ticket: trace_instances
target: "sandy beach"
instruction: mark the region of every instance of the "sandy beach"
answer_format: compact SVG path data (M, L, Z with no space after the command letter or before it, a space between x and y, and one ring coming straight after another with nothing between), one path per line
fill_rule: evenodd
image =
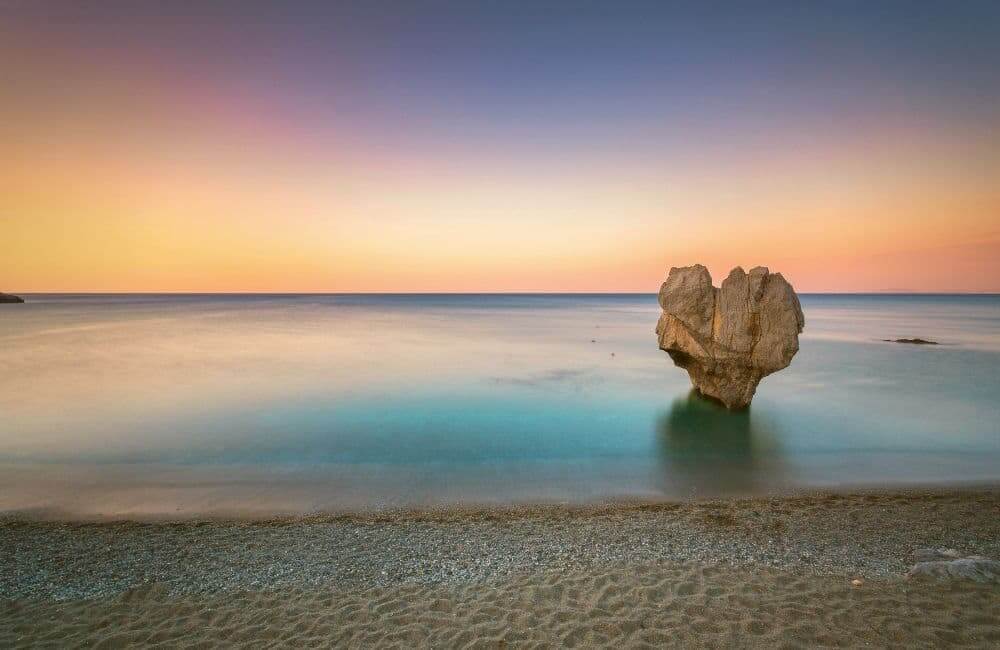
M953 645L994 648L1000 641L1000 588L994 585L906 580L915 548L955 548L963 553L1000 557L1000 489L979 489L812 495L721 501L432 510L261 520L71 522L8 517L0 525L0 598L0 647L247 645L381 647L627 646L781 647L848 646L907 647Z

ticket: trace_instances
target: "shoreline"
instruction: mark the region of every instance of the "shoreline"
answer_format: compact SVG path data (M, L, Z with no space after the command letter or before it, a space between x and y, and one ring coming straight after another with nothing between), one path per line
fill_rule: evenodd
M1000 493L1000 480L971 480L944 484L904 483L889 486L860 484L821 488L807 486L739 495L644 496L640 495L610 496L589 500L479 501L463 503L446 502L422 504L349 506L309 509L270 507L253 509L235 506L199 510L193 509L173 511L128 509L120 512L100 513L57 506L35 506L0 509L0 526L11 523L114 524L158 524L247 523L252 524L354 521L376 520L380 521L457 520L481 517L508 519L554 515L573 517L631 511L668 510L701 504L741 504L757 502L835 499L843 497L891 497L912 498L971 493Z
M0 516L0 555L18 559L0 568L0 599L105 597L151 581L172 585L178 593L223 591L248 585L293 586L346 578L351 584L378 585L418 578L422 582L446 582L454 578L489 578L521 568L587 566L610 560L634 562L661 560L726 563L738 566L783 566L826 575L898 576L906 572L911 551L925 547L954 547L965 553L1000 557L1000 486L963 488L816 492L791 496L677 501L637 501L591 504L403 509L364 512L244 518L64 520L15 515ZM212 562L230 555L236 553L245 569L230 576L218 571ZM268 571L287 559L292 569L268 582ZM480 563L491 554L504 555L505 562ZM451 575L444 564L468 569ZM33 579L45 575L44 585ZM453 547L442 554L441 545Z
M59 644L259 644L369 647L462 646L474 642L484 647L593 645L715 647L806 647L820 645L907 647L963 643L978 648L1000 644L1000 589L995 585L929 582L904 578L917 548L957 548L961 553L1000 557L1000 486L990 488L886 490L724 500L474 509L430 509L262 519L76 522L0 517L0 556L14 560L0 564L0 647L26 647L46 641Z

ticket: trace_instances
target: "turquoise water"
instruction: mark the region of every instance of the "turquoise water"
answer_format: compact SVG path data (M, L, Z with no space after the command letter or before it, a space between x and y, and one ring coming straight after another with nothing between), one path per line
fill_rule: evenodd
M93 514L253 511L295 512L415 505L738 495L818 488L1000 481L1000 296L805 295L801 298L807 325L791 367L764 380L750 410L731 414L691 394L688 378L657 347L653 331L659 310L653 295L314 295L290 296L36 295L25 305L0 305L0 510L61 509ZM881 339L913 336L935 339L939 347L884 343Z

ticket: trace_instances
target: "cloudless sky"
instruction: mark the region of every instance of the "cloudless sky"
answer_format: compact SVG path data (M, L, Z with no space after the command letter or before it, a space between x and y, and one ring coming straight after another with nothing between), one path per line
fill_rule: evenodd
M766 265L785 274L799 291L1000 291L1000 3L996 2L412 2L75 2L0 0L0 291L655 291L671 266L704 262L719 281L732 266Z

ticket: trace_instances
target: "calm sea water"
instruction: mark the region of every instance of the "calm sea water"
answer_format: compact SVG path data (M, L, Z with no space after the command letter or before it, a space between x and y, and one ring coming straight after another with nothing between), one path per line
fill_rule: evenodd
M298 296L34 295L26 305L0 305L0 510L51 509L87 514L201 514L215 512L298 512L436 504L740 495L817 488L1000 481L1000 296L808 295L801 297L807 325L792 366L763 380L750 411L731 414L692 395L687 375L658 350L653 330L659 311L653 295L304 295ZM881 342L906 335L939 340L940 346L912 346Z

